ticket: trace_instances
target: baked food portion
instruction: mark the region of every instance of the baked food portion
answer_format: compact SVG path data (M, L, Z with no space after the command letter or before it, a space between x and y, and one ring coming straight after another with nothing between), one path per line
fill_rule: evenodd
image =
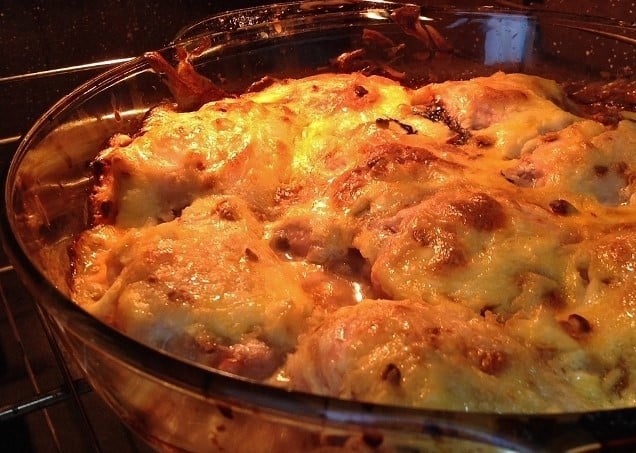
M83 269L75 269L74 292L76 301L97 316L130 335L152 345L227 371L259 379L269 376L282 362L286 353L294 349L297 335L304 329L312 307L311 298L301 290L301 275L287 263L280 261L262 239L262 226L241 200L233 196L212 196L199 199L184 210L179 218L162 224L122 231L110 226L101 226L79 239L75 249Z
M622 121L614 128L609 129L594 121L579 121L555 133L541 136L527 142L524 146L520 158L502 173L513 183L523 187L541 188L557 193L570 192L570 197L573 203L583 203L590 197L600 204L616 206L632 202L635 191L633 170L636 166L636 158L633 151L636 145L636 123L632 121ZM586 148L585 152L581 152L582 145Z
M536 204L507 198L506 194L493 191L487 192L464 187L452 190L442 191L414 206L402 210L393 220L394 233L379 241L371 276L374 283L384 294L393 299L427 299L441 295L469 307L476 313L493 312L505 319L521 310L530 310L536 305L554 303L559 299L566 303L569 297L564 290L569 247L581 240L575 227Z
M423 301L366 300L356 305L342 308L302 340L296 353L290 356L287 369L297 388L324 394L337 394L343 397L398 405L444 409L451 407L467 411L493 411L528 412L556 410L585 410L595 405L585 392L574 390L565 373L542 365L543 360L536 349L528 348L508 333L493 316L475 317L473 311L449 301L428 299Z
M227 192L230 187L255 205L270 203L276 189L288 176L288 169L292 158L290 136L295 135L289 126L296 123L291 112L277 105L271 106L229 99L222 102L205 105L197 112L177 113L169 105L156 107L147 117L142 128L134 138L120 135L113 138L110 145L93 164L93 170L99 181L91 197L91 212L94 222L130 227L141 226L147 223L160 223L174 219L182 209L190 204L200 195Z
M491 76L408 89L387 78L354 74L321 74L303 79L277 81L260 91L211 102L192 112L179 112L167 104L150 111L136 136L116 136L93 163L94 183L89 203L92 226L77 237L71 249L73 299L87 310L139 340L220 369L288 388L368 401L459 410L541 412L629 406L636 404L636 296L636 212L633 207L636 125L629 118L607 125L583 116L555 82L527 75L496 73Z

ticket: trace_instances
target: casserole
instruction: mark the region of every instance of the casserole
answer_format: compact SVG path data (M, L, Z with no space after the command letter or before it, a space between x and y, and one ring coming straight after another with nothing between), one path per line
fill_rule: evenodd
M138 343L88 315L65 298L67 282L64 247L41 247L61 243L85 227L84 201L88 192L87 165L112 134L135 132L148 108L173 97L190 109L190 99L172 83L169 91L158 76L171 74L158 68L153 56L145 56L105 74L60 101L34 127L20 147L7 177L5 232L7 249L24 279L49 314L62 339L69 346L94 385L123 419L155 445L196 451L216 446L254 451L255 445L236 440L261 436L263 450L289 448L451 448L464 439L512 449L563 448L580 442L629 437L633 422L632 409L557 415L484 414L402 408L349 401L272 388L210 369ZM424 8L416 22L392 20L403 5L380 2L311 2L240 11L213 18L183 32L174 46L158 51L163 59L175 63L185 48L198 72L220 81L226 92L240 93L267 77L280 78L312 74L340 64L341 70L372 67L398 77L407 85L492 74L496 70L532 73L558 79L581 97L587 92L576 84L603 82L615 68L623 79L630 74L623 67L634 59L629 28L607 23L581 22L569 16L488 10L482 11ZM612 41L611 62L588 59L584 65L576 64L580 46L567 52L550 37L558 26L580 31L583 43L594 30L594 41L600 37ZM418 57L388 62L378 57L359 60L354 58L370 29L406 46L405 54ZM432 25L417 33L419 22ZM573 429L563 437L558 435L566 426ZM627 101L614 102L622 111Z

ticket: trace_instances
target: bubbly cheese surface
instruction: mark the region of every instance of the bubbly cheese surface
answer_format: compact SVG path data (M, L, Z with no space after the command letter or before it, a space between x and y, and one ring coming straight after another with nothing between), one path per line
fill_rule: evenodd
M356 74L324 74L297 80L280 80L259 92L211 102L192 112L177 112L167 105L154 108L135 137L117 136L93 163L94 185L89 202L93 227L76 237L71 251L73 299L87 310L137 339L219 369L287 388L365 401L443 409L510 412L548 412L636 405L636 219L635 197L636 123L627 119L610 126L579 116L556 82L522 74L495 73L491 76L408 89L386 78Z

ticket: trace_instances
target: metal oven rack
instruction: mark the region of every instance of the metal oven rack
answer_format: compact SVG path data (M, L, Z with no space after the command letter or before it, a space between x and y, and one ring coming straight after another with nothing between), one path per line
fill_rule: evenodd
M20 282L4 253L0 252L0 451L33 453L54 452L93 452L144 453L152 451L146 444L124 426L94 392L80 370L52 336L47 315L39 309ZM100 65L90 65L16 77L0 79L0 92L27 92L36 84L55 84L55 77L64 76L61 90L69 89L65 85L78 83L89 78L97 71L117 62L105 62ZM0 165L7 165L21 138L19 132L3 130L0 139ZM53 100L40 100L44 104L49 103Z
M55 451L96 451L141 452L150 450L121 424L92 391L90 386L81 373L51 335L46 316L33 302L19 283L12 268L3 259L3 265L0 269L0 295L2 310L0 317L1 350L4 362L1 369L0 450L7 451L42 452Z

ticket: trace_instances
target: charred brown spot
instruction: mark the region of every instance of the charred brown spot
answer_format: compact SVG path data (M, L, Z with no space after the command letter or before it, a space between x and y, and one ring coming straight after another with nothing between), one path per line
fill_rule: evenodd
M578 273L583 282L587 285L590 282L589 271L587 267L579 267L577 270Z
M295 257L305 257L309 252L312 245L311 238L311 228L307 225L300 223L293 223L284 226L283 228L274 233L271 243L273 249L284 254L290 254Z
M402 377L400 369L393 363L389 363L382 372L381 377L382 380L385 381L394 386L400 385Z
M459 133L456 133L453 137L449 138L446 142L448 144L459 146L464 145L469 141L470 135L467 131L463 131Z
M385 129L389 127L391 123L394 123L401 127L408 135L413 135L417 134L417 130L411 126L396 119L390 118L378 118L374 121L378 127Z
M536 186L538 180L544 176L543 172L529 165L503 170L501 171L501 175L509 182L518 186L527 188Z
M176 303L188 303L193 300L192 296L188 291L181 289L174 289L167 292L167 297L169 301Z
M278 234L273 238L272 245L275 250L282 252L287 252L291 249L290 244L288 238L282 234Z
M102 158L97 158L89 164L89 168L94 176L98 177L102 175L107 172L111 165L109 161L105 160Z
M363 442L368 446L372 448L377 448L381 446L384 442L384 438L381 433L377 433L365 432L362 437Z
M561 294L557 291L547 291L543 296L543 301L546 305L555 309L563 308L566 304Z
M414 109L414 113L427 119L434 122L443 122L451 131L455 132L455 136L448 140L448 143L455 145L463 145L467 143L471 136L470 132L461 126L459 122L449 114L444 105L441 101L437 100L427 106L426 106L424 110Z
M426 118L431 121L436 122L441 122L453 129L460 126L459 125L456 120L450 115L441 101L437 100L431 104L426 107L424 111L419 110L415 110L415 113Z
M180 217L182 214L182 213L186 206L181 206L171 209L172 216L173 215L175 219L176 218Z
M234 417L232 407L221 404L217 404L217 408L221 414L221 415L227 419L233 419Z
M479 312L480 316L485 317L487 313L492 312L497 308L497 305L485 305L487 306L482 307Z
M376 118L375 123L378 127L383 128L388 128L390 124L390 123L389 119L385 118Z
M409 135L412 135L417 134L417 130L411 126L405 123L400 122L396 120L392 120L398 123L397 124Z
M592 327L588 320L582 316L578 314L572 314L568 316L567 320L561 321L560 324L565 331L574 339L580 339L592 331Z
M112 201L113 200L106 200L99 203L99 209L98 207L99 213L100 215L106 218L108 218L114 213L113 209L114 205Z
M571 203L566 200L562 199L556 199L549 203L550 210L555 214L562 216L567 216L572 215L578 213L578 211Z
M369 93L369 92L364 86L358 85L354 88L355 95L359 97L363 97Z
M347 254L344 258L340 257L337 259L326 263L325 267L331 272L340 275L357 278L368 278L370 273L370 264L368 260L362 256L361 252L357 249L352 247L347 250Z
M159 280L157 276L153 274L151 274L146 278L146 282L151 284L155 284L159 282Z
M258 262L259 261L259 257L258 256L254 251L249 248L246 248L244 253L245 253L246 258L250 261L254 262Z
M542 136L542 141L547 143L552 142L553 142L559 139L559 134L556 132L549 132Z
M216 212L221 219L229 221L236 221L240 219L240 216L237 211L235 206L232 205L229 201L225 200L217 205Z
M441 339L442 328L438 326L433 327L425 328L424 333L424 338L431 347L438 350L441 346L442 337Z
M450 204L451 210L467 225L481 231L493 231L502 227L506 224L507 217L501 204L489 195L482 193L473 194L468 200L462 200L456 201Z
M601 165L595 165L593 168L594 174L598 177L602 177L606 175L608 173L609 169L607 166Z
M485 148L492 147L494 144L494 139L490 137L486 136L475 136L474 138L476 146L479 148Z
M431 335L434 336L438 336L440 335L442 331L441 327L437 326L433 327L427 328L425 330L426 333Z
M415 163L428 164L439 159L431 152L424 148L405 146L396 145L381 146L377 149L366 163L366 168L373 170L377 173L385 173L390 163L394 163L399 165L403 165L411 162Z
M506 367L508 362L507 356L504 351L476 348L469 351L468 356L481 371L490 375L496 375L503 371Z

